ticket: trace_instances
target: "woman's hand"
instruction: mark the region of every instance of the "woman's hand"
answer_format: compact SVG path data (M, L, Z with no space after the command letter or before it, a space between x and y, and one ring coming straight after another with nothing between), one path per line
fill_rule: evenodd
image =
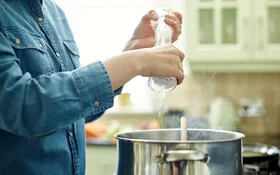
M147 14L143 16L140 22L136 28L131 39L129 40L124 49L124 51L137 49L144 48L148 48L154 46L155 42L155 36L152 24L152 21L154 21L158 20L158 16L154 10L150 10ZM166 15L165 18L165 22L173 29L172 42L176 41L181 33L182 16L179 12L174 12L174 15Z
M159 46L150 48L146 48L128 51L104 61L104 65L110 77L113 90L115 90L123 85L136 76L140 75L146 77L176 77L178 85L183 82L184 76L182 62L184 58L184 54L177 48L170 44L170 45Z
M166 45L162 46L159 46L151 48L143 49L141 49L143 53L139 54L139 56L134 59L136 59L138 63L135 63L138 65L139 74L145 77L174 77L177 79L177 83L180 84L183 80L184 77L183 68L182 62L184 58L184 54L178 49L175 46L171 45Z

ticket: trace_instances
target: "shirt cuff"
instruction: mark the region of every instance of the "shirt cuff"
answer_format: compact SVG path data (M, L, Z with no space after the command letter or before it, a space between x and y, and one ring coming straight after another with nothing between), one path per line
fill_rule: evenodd
M109 76L102 62L99 61L94 63L81 67L73 71L73 76L75 80L79 95L81 99L81 104L83 112L82 113L83 117L95 115L103 112L107 109L113 106L115 91L113 92ZM121 92L121 87L116 93L117 94Z

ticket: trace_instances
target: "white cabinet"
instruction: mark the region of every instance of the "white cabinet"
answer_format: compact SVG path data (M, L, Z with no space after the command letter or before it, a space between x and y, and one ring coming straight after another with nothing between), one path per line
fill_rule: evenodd
M257 0L261 2L257 3L256 4L256 10L255 15L253 18L255 22L255 26L256 32L254 38L256 39L255 52L255 57L258 59L271 60L275 60L279 61L280 59L280 1L278 0Z
M190 68L194 71L280 71L280 0L187 0L185 4L184 21L186 33L187 47L187 57L190 64Z

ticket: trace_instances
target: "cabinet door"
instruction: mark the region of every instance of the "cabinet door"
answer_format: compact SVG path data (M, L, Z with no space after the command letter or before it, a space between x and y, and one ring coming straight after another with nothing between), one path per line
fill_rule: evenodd
M253 0L256 4L256 11L255 20L254 18L256 25L256 37L255 52L255 56L258 60L262 60L266 62L271 61L280 61L280 1L278 0L259 0L257 1Z
M222 63L233 61L235 62L246 61L251 57L250 45L251 46L250 40L251 36L250 27L250 0L191 0L186 3L187 16L186 14L187 46L187 56L191 64L201 62L224 62Z
M113 175L116 171L117 159L117 155L116 146L110 146L94 145L90 145L88 146L87 147L86 167L86 175Z

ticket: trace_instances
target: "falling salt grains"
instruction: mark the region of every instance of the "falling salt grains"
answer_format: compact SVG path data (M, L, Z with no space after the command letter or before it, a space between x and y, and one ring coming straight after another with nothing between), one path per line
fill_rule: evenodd
M165 121L165 114L167 110L167 104L165 102L166 96L166 92L158 92L158 97L155 98L155 105L157 113L158 113L157 120L160 128L164 128L166 126Z

